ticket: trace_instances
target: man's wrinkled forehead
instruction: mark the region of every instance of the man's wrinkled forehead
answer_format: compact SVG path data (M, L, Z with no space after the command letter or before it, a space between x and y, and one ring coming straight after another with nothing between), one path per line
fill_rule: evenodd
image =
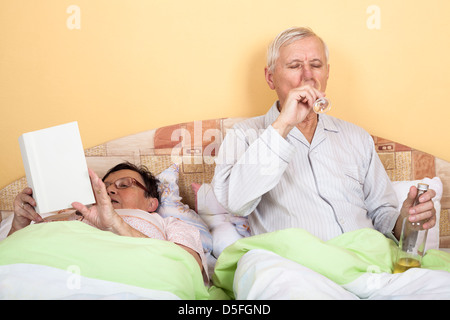
M322 42L319 38L315 37L306 37L308 38L298 39L284 44L280 47L278 59L276 60L281 60L285 63L291 63L295 62L306 63L318 62L325 63L327 62L326 51L324 46Z

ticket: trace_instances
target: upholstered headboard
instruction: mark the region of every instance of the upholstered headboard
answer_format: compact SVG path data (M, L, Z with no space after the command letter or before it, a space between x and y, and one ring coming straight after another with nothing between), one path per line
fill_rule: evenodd
M243 118L227 118L183 123L154 129L120 138L85 150L88 166L102 176L115 164L125 161L146 165L154 174L158 174L168 167L174 162L180 164L179 187L183 202L194 209L195 205L195 197L191 187L191 183L210 183L214 174L214 158L227 131L237 122ZM440 246L450 248L450 226L449 222L450 196L450 163L425 153L386 139L373 136L378 154L388 174L392 181L417 180L427 177L431 178L437 176L442 180L444 193L441 201L440 238ZM12 205L14 197L27 185L25 176L0 190L0 212L2 217L10 215L13 209Z

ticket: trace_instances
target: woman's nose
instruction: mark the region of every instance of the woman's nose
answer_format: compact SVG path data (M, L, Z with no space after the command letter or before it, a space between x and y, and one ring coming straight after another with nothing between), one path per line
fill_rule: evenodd
M117 194L117 192L116 188L114 184L110 184L112 185L109 185L106 189L108 195L111 194Z

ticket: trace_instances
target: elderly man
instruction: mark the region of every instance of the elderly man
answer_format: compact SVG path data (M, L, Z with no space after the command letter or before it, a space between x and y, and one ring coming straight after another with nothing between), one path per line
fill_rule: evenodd
M325 114L316 114L313 110L314 102L325 95L330 68L328 61L328 50L325 42L309 28L291 28L280 33L269 47L265 75L269 87L277 93L278 99L265 115L247 120L237 124L224 140L218 156L213 185L218 201L233 214L249 217L250 228L253 235L289 228L300 228L325 241L350 231L365 228L375 229L389 237L399 238L404 216L411 221L422 221L425 229L433 227L436 221L436 213L432 202L435 192L431 190L421 196L419 205L412 206L418 189L412 187L399 213L396 207L396 198L391 183L375 150L373 140L367 132L355 125ZM266 261L273 259L271 254Z
M362 129L354 125L327 115L314 113L312 107L315 100L324 96L329 74L328 51L324 42L308 28L293 28L281 33L273 42L268 53L268 65L265 70L266 81L271 89L276 91L279 99L265 115L237 124L233 133L225 138L219 154L214 180L214 190L219 201L234 214L244 216L248 215L253 235L290 227L304 228L325 241L345 232L366 227L372 227L385 234L393 232L398 239L400 231L400 223L403 217L410 215L409 219L426 220L425 229L435 225L435 211L431 200L436 194L431 190L424 195L419 206L412 208L412 202L417 192L414 187L403 205L400 216L396 208L396 198L388 177L375 151L371 136ZM254 131L262 134L248 134Z

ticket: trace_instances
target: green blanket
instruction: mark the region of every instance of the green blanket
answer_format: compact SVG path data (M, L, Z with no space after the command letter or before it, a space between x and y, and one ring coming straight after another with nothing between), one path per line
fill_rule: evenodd
M71 266L77 266L82 276L97 279L126 284L143 288L170 292L183 299L209 299L209 293L204 285L199 266L191 255L171 242L145 238L136 238L119 236L112 233L99 230L81 222L72 221L68 222L56 222L31 225L17 232L0 242L0 266L19 264L43 265L68 271Z
M301 229L288 229L242 239L225 249L220 256L216 264L215 272L212 278L214 286L223 290L230 298L234 299L233 288L233 280L238 261L245 253L253 249L265 249L276 253L281 256L301 264L323 275L341 285L348 284L363 274L368 272L391 273L393 268L393 262L395 258L396 246L394 242L375 230L369 229L363 229L346 233L327 242L322 241ZM450 271L450 254L437 250L428 250L422 262L424 268L436 269Z
M233 299L233 279L239 258L251 249L265 249L297 262L327 277L337 283L343 285L351 282L367 272L391 272L396 247L394 243L375 230L365 229L347 233L329 241L325 242L300 229L289 229L241 239L225 249L219 257L212 279L214 286L208 290L204 285L200 270L194 258L184 250L172 243L155 239L123 237L96 229L80 222L72 221L32 225L17 232L0 243L0 267L11 267L15 264L41 265L68 271L71 266L77 266L81 273L85 277L161 291L170 292L183 299ZM428 250L423 260L423 267L433 269L450 271L450 254L437 250Z

